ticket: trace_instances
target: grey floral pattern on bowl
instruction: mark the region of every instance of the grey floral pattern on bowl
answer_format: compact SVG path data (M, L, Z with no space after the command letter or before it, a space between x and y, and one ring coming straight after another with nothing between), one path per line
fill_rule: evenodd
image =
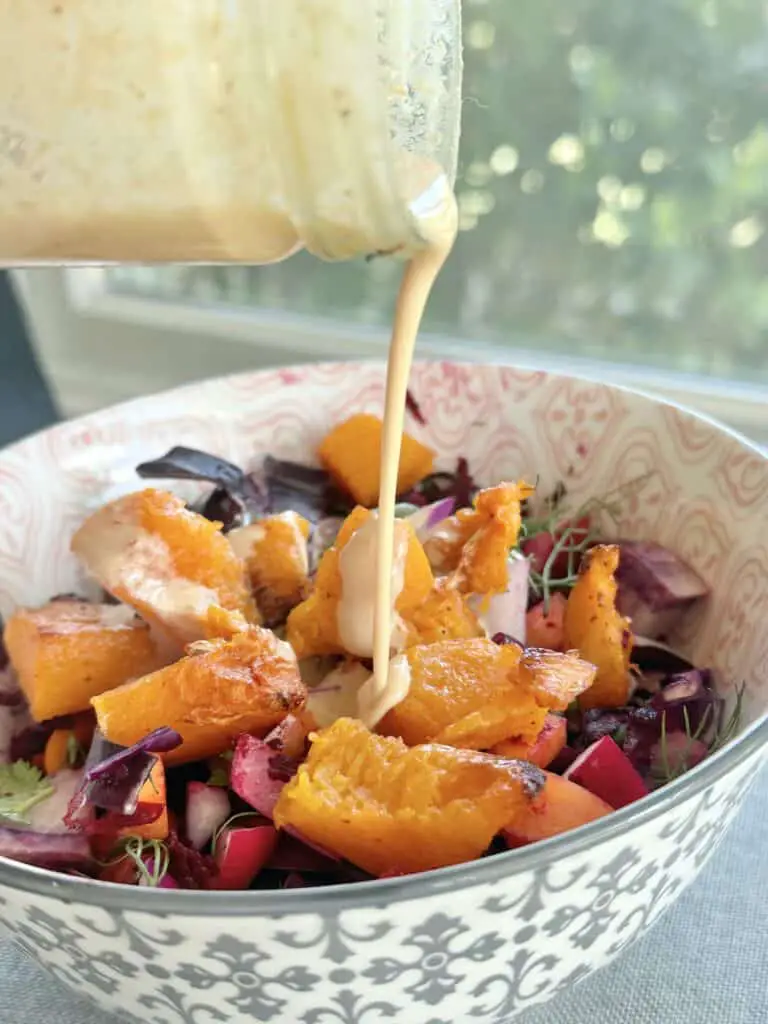
M446 895L429 895L405 903L363 902L357 908L230 917L138 912L94 906L0 887L3 918L17 941L62 981L129 1020L154 1024L240 1024L255 1022L282 1024L372 1024L424 1020L426 1024L502 1024L592 973L644 933L696 874L713 852L742 803L757 769L758 755L705 790L680 803L675 812L629 828L609 842L575 855Z

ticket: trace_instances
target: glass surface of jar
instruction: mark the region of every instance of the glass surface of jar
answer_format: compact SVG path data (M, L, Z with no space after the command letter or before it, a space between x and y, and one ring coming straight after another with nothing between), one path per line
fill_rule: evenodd
M276 262L302 247L325 259L340 260L375 252L412 252L420 247L419 218L433 188L453 187L457 157L461 94L460 0L75 0L0 0L0 261L6 264L94 262Z

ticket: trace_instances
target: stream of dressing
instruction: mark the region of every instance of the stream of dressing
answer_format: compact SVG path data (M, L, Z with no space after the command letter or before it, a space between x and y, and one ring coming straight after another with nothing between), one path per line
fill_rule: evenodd
M395 613L393 597L393 577L395 550L395 511L398 470L405 416L407 388L418 331L433 285L453 246L457 232L457 209L455 199L446 179L442 177L420 201L419 229L427 245L407 264L398 296L388 361L382 444L375 587L374 638L373 651L374 673L365 695L375 718L377 703L391 707L406 695L409 679L390 678L391 639ZM399 659L395 659L392 666L393 675L399 675Z

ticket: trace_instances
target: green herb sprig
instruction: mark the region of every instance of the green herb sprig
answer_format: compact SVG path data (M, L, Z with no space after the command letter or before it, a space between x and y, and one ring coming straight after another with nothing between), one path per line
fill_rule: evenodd
M544 613L548 615L551 598L554 592L571 590L577 579L580 561L584 554L602 535L601 523L593 521L603 516L607 517L617 526L621 516L623 502L630 496L641 490L656 471L652 470L614 488L601 498L590 498L571 512L565 507L566 491L561 487L544 503L548 513L541 519L525 519L522 524L519 547L524 541L543 533L551 534L555 539L554 546L541 570L531 569L529 580L533 594L544 602ZM564 553L567 557L565 575L555 576L554 567ZM586 518L590 520L588 527L578 526L579 521Z

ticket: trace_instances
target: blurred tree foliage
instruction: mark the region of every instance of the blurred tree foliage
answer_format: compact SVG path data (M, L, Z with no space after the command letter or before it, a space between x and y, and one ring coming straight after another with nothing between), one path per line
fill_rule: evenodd
M649 0L611 4L598 0L465 0L465 110L458 192L463 232L429 309L428 328L464 336L768 383L768 8L759 0ZM271 268L172 268L119 277L121 287L201 300L267 305L316 316L339 315L362 322L388 322L399 268L388 261L332 267L304 256Z

